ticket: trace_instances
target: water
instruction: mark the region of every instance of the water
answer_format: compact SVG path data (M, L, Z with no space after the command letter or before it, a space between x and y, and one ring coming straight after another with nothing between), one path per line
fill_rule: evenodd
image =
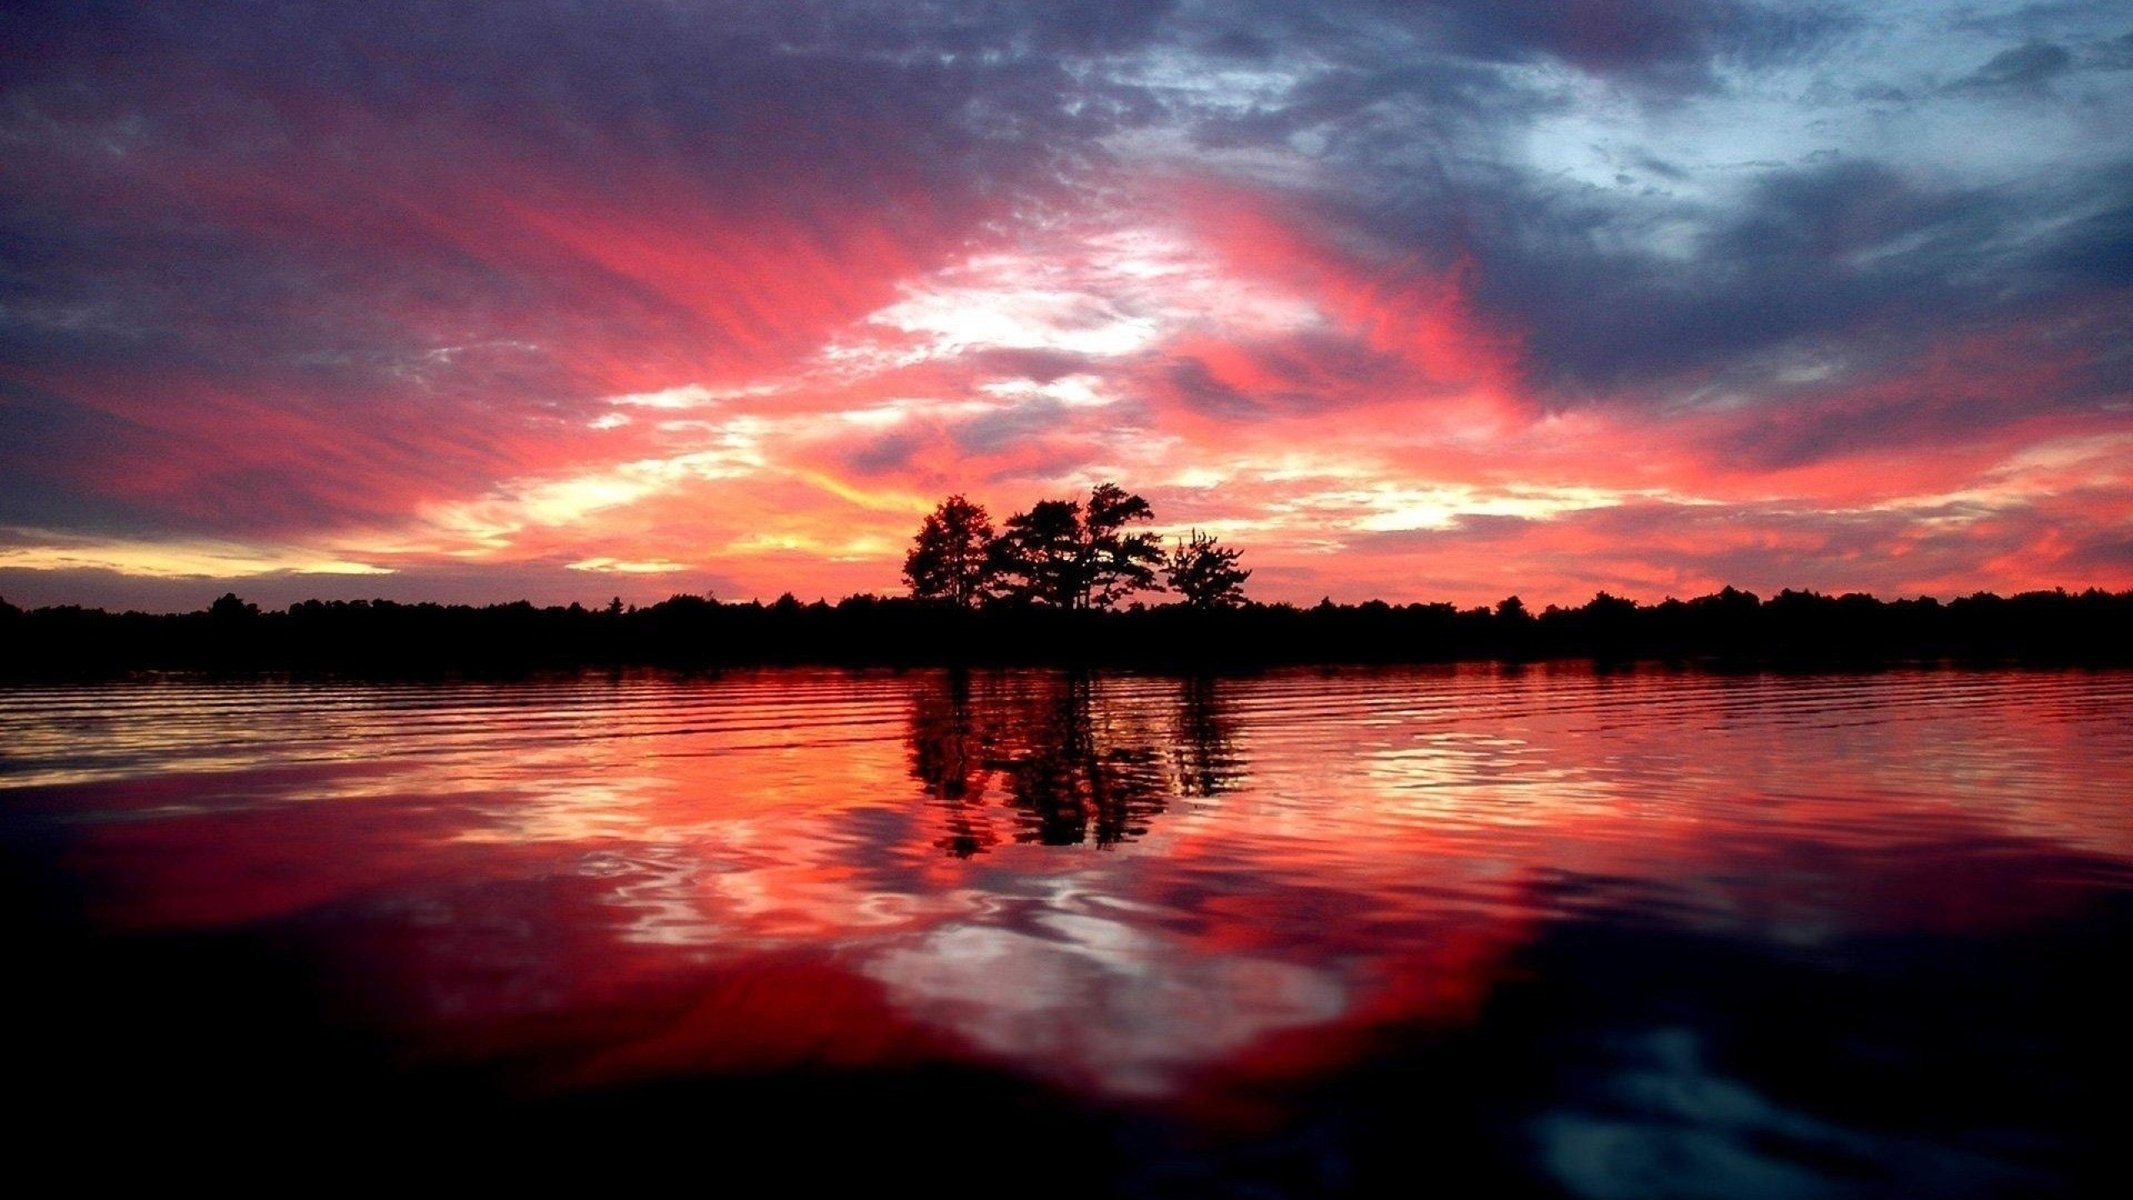
M776 671L689 680L640 675L489 684L147 682L0 691L0 833L4 833L16 1098L33 1108L21 1145L90 1129L126 1151L79 1171L244 1170L287 1160L495 1181L618 1180L686 1167L725 1180L920 1182L931 1192L1205 1195L1935 1196L2085 1194L2112 1177L2133 997L2117 976L2133 925L2133 674L1934 671L1804 677L1473 667L1235 678Z

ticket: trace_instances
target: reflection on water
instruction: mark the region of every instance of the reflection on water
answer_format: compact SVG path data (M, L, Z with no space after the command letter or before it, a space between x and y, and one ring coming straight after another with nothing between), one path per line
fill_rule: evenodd
M21 1073L52 1119L189 1144L238 1123L325 1153L448 1152L441 1129L532 1139L600 1174L701 1148L761 1154L795 1121L861 1148L818 1169L925 1176L929 1186L1270 1195L1407 1192L1424 1182L1497 1194L1786 1196L2076 1193L2106 1171L2104 1123L2128 1063L2116 962L2133 927L2133 675L1949 672L1800 677L1466 668L1195 679L1044 672L876 674L786 671L697 680L630 675L494 684L139 683L0 692L0 825L20 978L7 1016L37 1047ZM947 1178L914 1150L962 1130Z
M1105 847L1146 836L1150 822L1174 798L1207 798L1234 787L1244 770L1212 679L1196 679L1179 684L1179 694L1114 692L1084 674L987 676L974 685L968 672L955 672L914 692L909 732L913 775L941 805L946 831L936 844L958 858L980 853L1001 840L993 809L1006 806L1013 841L1058 846L1091 843Z

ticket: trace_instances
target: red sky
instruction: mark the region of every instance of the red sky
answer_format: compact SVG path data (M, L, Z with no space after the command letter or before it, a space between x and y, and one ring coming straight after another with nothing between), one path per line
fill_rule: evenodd
M980 16L865 4L345 7L201 7L182 20L134 6L17 6L0 25L0 596L16 603L195 608L226 589L272 605L312 596L495 601L890 592L920 516L953 492L1006 514L1112 479L1150 499L1166 536L1199 527L1244 550L1256 598L1578 602L1602 589L1648 601L1735 586L1904 594L2133 585L2133 155L2133 34L2115 6L1795 6L1699 1L1590 4L988 6Z

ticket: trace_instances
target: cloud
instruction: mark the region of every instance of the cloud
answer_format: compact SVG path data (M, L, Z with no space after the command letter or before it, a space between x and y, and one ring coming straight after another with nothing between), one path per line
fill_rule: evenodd
M1844 22L1832 11L1800 8L1789 11L1757 4L1712 0L1578 0L1556 4L1543 0L1514 0L1508 3L1463 3L1435 6L1437 16L1459 49L1484 59L1519 59L1542 54L1597 73L1618 73L1676 83L1708 84L1713 67L1725 62L1761 64L1798 52Z
M1997 53L1974 72L1950 85L1952 90L2036 90L2049 81L2070 71L2075 58L2065 47L2048 42L2032 41Z
M1958 20L1899 6L1660 0L922 6L918 4L192 6L182 21L136 3L13 6L0 56L0 526L43 555L39 588L66 574L49 555L68 545L250 546L264 562L293 547L482 596L628 580L627 566L678 566L753 592L891 589L912 515L952 491L1010 510L1111 477L1148 492L1162 513L1248 544L1261 587L1289 596L1456 593L1687 585L1696 563L1903 582L1951 577L1966 546L1980 578L2121 582L2109 519L2069 518L2050 492L1994 493L2006 462L2124 425L2133 321L2133 162L2114 133L2133 119L2123 17L2107 5L1979 5ZM1509 498L1593 494L1662 507L1650 523L1487 507ZM1921 504L1954 493L1986 495L2005 538L2034 537L2032 566ZM1471 500L1391 533L1385 497ZM2123 479L2066 480L2104 514Z

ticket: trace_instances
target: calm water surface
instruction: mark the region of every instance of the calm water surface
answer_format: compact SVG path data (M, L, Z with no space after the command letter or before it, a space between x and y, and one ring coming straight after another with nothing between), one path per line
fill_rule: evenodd
M0 831L5 844L16 1092L55 1133L97 1130L115 1149L100 1172L257 1169L284 1162L546 1180L695 1167L703 1179L922 1181L935 1194L1841 1196L2111 1194L2133 998L2116 973L2133 941L2133 674L1938 671L1809 677L1486 667L1203 679L1101 675L799 672L405 685L170 681L0 690Z

